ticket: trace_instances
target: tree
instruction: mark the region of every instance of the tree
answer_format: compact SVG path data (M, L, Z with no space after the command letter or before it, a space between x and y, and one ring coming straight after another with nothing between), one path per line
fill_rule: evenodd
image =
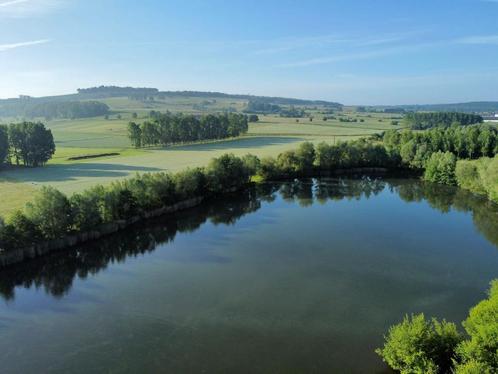
M55 145L51 130L45 128L45 126L41 123L24 122L17 124L11 124L9 127L9 140L17 165L21 159L24 165L36 167L44 164L52 157L55 152Z
M494 372L498 372L498 280L494 280L491 284L488 298L482 301L470 310L469 317L462 323L470 339L463 341L459 346L457 350L464 363L473 360L487 365Z
M142 131L139 125L134 122L130 122L128 125L128 136L132 143L132 145L136 148L140 148L142 144Z
M139 118L138 117L138 114L135 112L132 113L132 118L135 119Z
M26 215L29 220L33 222L46 239L54 239L65 235L70 230L72 223L71 205L66 196L59 191L52 187L42 187L41 191L36 194L33 202L26 205Z
M435 319L428 321L422 313L418 315L406 316L401 323L391 327L385 339L385 347L375 350L391 368L398 371L403 374L421 373L445 373L449 372L453 360L456 358L455 349L462 339L457 330L456 325L445 321L440 322Z
M315 155L315 151L313 143L309 142L301 143L296 152L296 155L298 159L299 167L299 171L306 173L312 171L314 165Z
M0 125L0 166L7 161L7 160L9 153L9 146L8 129L6 126Z
M452 185L456 184L455 172L456 164L456 157L452 153L448 152L437 152L433 153L427 162L425 171L424 175L424 179L430 182L444 184Z

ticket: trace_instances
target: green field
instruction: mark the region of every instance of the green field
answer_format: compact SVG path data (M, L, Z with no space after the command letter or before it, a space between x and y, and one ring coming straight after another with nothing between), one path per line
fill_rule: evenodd
M2 171L0 181L0 192L1 196L0 215L7 215L14 210L20 208L32 198L33 194L40 186L51 185L68 194L83 190L98 183L104 184L139 173L163 171L177 171L188 167L203 166L212 158L230 152L240 156L250 153L260 157L274 156L283 151L295 148L303 141L318 143L322 141L332 143L342 140L348 140L371 135L385 130L400 127L390 124L395 115L388 115L347 111L339 114L346 118L358 118L358 122L341 122L337 119L324 121L320 109L310 108L306 110L314 116L312 122L307 118L282 118L278 116L260 116L260 122L250 124L248 134L241 138L197 144L179 145L170 147L138 150L132 148L127 137L127 124L132 118L132 113L137 113L139 117L136 121L142 121L150 110L192 113L202 113L206 111L219 111L231 108L241 111L246 103L240 100L227 99L207 100L200 98L168 98L164 100L145 103L124 98L111 98L102 100L110 106L112 113L107 121L104 117L85 119L47 121L47 125L53 132L57 149L56 154L46 167L33 169L17 168ZM70 157L98 155L106 153L119 153L119 155L71 161Z

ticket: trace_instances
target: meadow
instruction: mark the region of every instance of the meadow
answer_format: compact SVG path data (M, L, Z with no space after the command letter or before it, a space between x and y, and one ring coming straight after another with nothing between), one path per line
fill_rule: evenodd
M190 113L203 113L227 110L243 110L247 102L241 100L227 99L208 100L201 98L172 98L144 102L122 98L110 98L101 100L110 106L112 112L108 119L102 117L85 119L44 121L53 133L56 145L56 153L46 167L33 169L23 168L13 168L2 171L0 175L0 216L5 216L15 210L23 207L32 197L37 188L49 184L68 194L80 191L96 184L107 184L118 178L125 178L138 173L165 171L176 171L190 167L203 166L211 159L229 152L239 156L251 153L259 157L274 156L286 150L296 148L302 141L333 143L372 135L388 129L400 128L391 124L396 115L373 113L357 113L351 108L334 115L335 119L324 120L323 108L306 108L313 117L312 121L307 118L284 118L274 115L260 115L260 121L250 124L248 133L240 138L159 148L133 149L127 136L127 125L129 121L143 121L151 110ZM358 122L339 122L340 117L358 120ZM110 152L118 155L91 158ZM82 160L69 160L81 156L88 157ZM133 113L139 117L133 120ZM3 119L4 123L12 120Z

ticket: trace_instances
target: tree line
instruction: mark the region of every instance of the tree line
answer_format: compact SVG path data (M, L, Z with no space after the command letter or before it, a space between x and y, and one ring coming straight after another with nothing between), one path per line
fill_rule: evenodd
M253 155L247 155L241 158L228 154L212 160L206 168L191 169L173 175L164 173L148 174L117 182L107 187L98 186L69 198L53 188L43 188L32 203L27 205L24 211L15 213L0 230L0 248L10 249L21 248L40 241L57 238L71 232L87 231L97 227L101 224L118 220L125 220L137 215L141 215L150 210L198 196L207 196L246 185L252 175L261 180L287 179L303 176L327 175L339 169L383 167L392 169L415 168L403 158L401 152L390 143L373 138L335 144L320 143L316 146L309 142L302 143L297 149L284 152L275 157L259 158ZM459 186L487 194L489 198L498 201L498 194L496 180L498 176L498 155L492 159L484 157L478 161L458 160L456 155L444 149L433 147L426 163L414 167L423 173L427 181ZM404 132L400 136L408 136L409 132ZM441 133L449 136L450 131ZM443 137L442 147L447 139Z
M20 123L7 125L0 125L0 166L3 164L10 164L14 162L17 165L23 164L24 166L35 167L44 165L49 160L50 160L55 152L55 143L50 129L46 129L42 123L38 122L24 122Z
M128 135L132 145L138 148L147 146L162 145L166 145L184 142L191 142L212 139L222 139L231 137L235 137L247 132L248 128L248 117L245 115L232 113L218 114L211 114L200 116L165 113L154 112L152 120L139 124L131 121L128 126Z
M438 151L445 152L450 152L458 158L462 158L474 159L482 157L491 157L498 153L498 130L494 127L482 125L464 127L458 126L453 126L446 128L436 128L421 132L406 130L400 132L395 130L386 131L383 136L383 140L386 147L389 151L398 154L404 163L414 168L423 168L425 164L433 153Z
M109 114L109 107L104 103L96 101L41 101L38 99L29 98L18 100L0 105L0 115L8 117L44 118L47 120L58 118L67 118L72 119L94 117Z
M453 124L457 124L464 126L481 123L483 122L483 118L479 115L466 113L452 112L410 112L405 114L405 123L411 128L420 130L443 126L450 126Z

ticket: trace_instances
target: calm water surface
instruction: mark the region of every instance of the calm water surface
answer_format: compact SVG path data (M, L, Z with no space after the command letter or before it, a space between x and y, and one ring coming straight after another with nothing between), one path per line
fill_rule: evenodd
M54 255L0 272L0 360L2 373L166 372L171 373L381 373L389 372L373 351L379 345L388 326L399 321L405 313L420 312L458 322L465 318L469 308L482 298L490 280L498 276L498 206L462 191L411 180L329 179L268 185L206 204L193 210L147 223L97 243Z

